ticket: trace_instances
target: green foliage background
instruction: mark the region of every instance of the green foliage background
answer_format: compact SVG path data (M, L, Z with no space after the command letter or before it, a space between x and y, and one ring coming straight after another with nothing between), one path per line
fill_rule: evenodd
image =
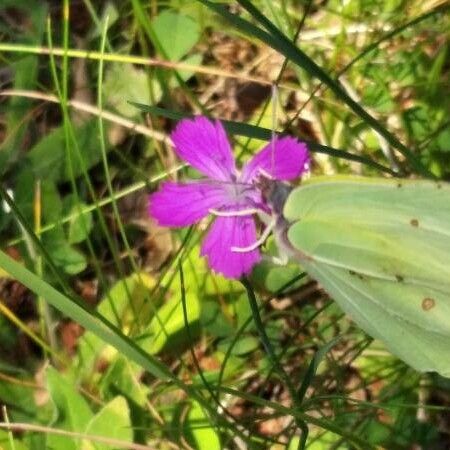
M146 215L146 197L165 178L192 176L192 171L175 160L168 135L178 119L197 113L224 119L240 162L247 160L271 135L273 126L307 141L314 157L313 174L351 173L372 176L420 176L450 180L448 5L441 1L367 0L261 0L228 2L167 0L41 2L37 0L4 0L0 6L0 194L1 278L0 301L0 403L4 406L0 434L1 447L7 449L195 448L200 450L256 448L363 449L445 448L450 444L448 424L449 382L435 375L415 373L356 327L298 266L277 267L265 261L256 268L247 287L212 274L198 252L206 225L172 232L157 227ZM262 326L275 354L267 354L260 338ZM293 406L287 385L297 388L300 400ZM269 96L272 83L278 84L276 102ZM240 97L251 86L255 95ZM270 242L266 252L276 252Z

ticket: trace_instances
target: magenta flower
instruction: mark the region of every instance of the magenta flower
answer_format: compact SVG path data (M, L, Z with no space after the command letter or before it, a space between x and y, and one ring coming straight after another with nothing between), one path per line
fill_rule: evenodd
M159 191L150 196L149 212L162 226L181 227L195 224L211 213L216 216L202 245L201 255L207 257L210 268L229 278L237 278L250 272L253 267L261 258L258 248L242 252L235 249L250 247L257 241L256 225L253 216L256 211L270 212L255 183L260 173L278 180L291 180L299 176L308 169L309 155L305 144L291 137L276 138L244 165L241 172L237 170L230 145L223 127L219 121L212 122L204 117L182 120L171 135L178 156L207 177L199 180L194 180L184 183L164 182Z

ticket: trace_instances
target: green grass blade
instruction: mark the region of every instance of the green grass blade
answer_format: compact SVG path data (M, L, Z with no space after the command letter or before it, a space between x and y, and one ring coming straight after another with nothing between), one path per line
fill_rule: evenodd
M272 24L268 25L267 20L251 3L245 0L239 1L250 13L257 21L262 22L269 28L272 33L267 32L236 15L231 13L221 5L214 3L209 0L197 0L229 21L238 29L247 35L256 38L280 53L329 87L332 92L351 108L353 112L388 141L391 146L395 148L403 155L407 158L413 169L422 175L428 177L432 177L432 175L422 164L415 154L403 144L392 134L377 120L355 101L351 97L340 83L334 80L319 66L292 42Z
M300 402L302 402L305 397L307 390L311 383L316 373L318 367L320 363L331 349L341 338L341 336L338 336L323 346L316 352L309 365L304 378L303 377L302 383L297 393Z
M64 314L72 319L126 356L161 381L170 383L174 386L184 391L192 399L200 403L212 416L216 417L222 427L236 431L235 426L216 413L215 408L199 394L202 389L193 385L187 385L171 373L169 368L152 356L146 353L118 329L95 311L86 309L83 304L62 294L46 282L17 262L2 251L0 251L0 267L37 295L43 298L54 307Z
M170 380L174 381L174 377L166 366L150 355L146 354L118 329L108 322L94 311L90 311L83 307L81 303L69 298L58 291L46 282L7 255L2 251L0 251L0 267L36 294L42 297L54 307L90 331L137 363L154 376L158 378L166 381Z
M405 30L413 26L417 25L423 21L435 16L436 14L443 13L450 9L450 3L439 5L428 12L423 14L408 22L390 31L385 34L379 39L369 45L360 53L347 64L344 68L339 71L339 76L347 71L357 62L375 50L384 42L403 32Z
M66 276L54 263L46 249L35 235L34 231L25 219L22 213L15 203L10 197L5 188L0 183L0 196L9 207L18 222L23 228L34 246L38 249L51 270L57 281L66 292L70 292L69 284Z
M297 396L295 385L283 367L273 347L267 334L259 311L259 307L252 287L248 280L243 277L241 282L246 290L254 322L266 353L271 363L273 368L285 385L290 394L294 407L300 409L301 405ZM305 447L307 438L309 431L307 423L302 419L298 417L295 417L295 423L301 431L301 443L300 445L302 449Z
M348 440L348 442L352 444L352 448L363 450L375 450L378 448L361 438L351 430L344 429L341 424L333 422L331 419L319 417L315 417L314 415L305 413L300 410L285 406L279 403L259 397L250 393L225 386L220 386L220 391L227 394L246 400L254 404L262 407L271 408L278 413L295 417L313 425L332 432Z
M365 156L355 154L331 147L319 144L302 138L301 140L307 144L310 151L329 155L330 156L360 163L394 176L397 174L394 171L387 167ZM221 120L227 131L231 134L268 141L272 140L273 131L267 128L239 122L225 120ZM129 102L141 110L157 116L161 116L178 121L187 118L194 117L193 115L144 104ZM215 118L208 116L212 119L216 119ZM283 133L278 134L283 135Z

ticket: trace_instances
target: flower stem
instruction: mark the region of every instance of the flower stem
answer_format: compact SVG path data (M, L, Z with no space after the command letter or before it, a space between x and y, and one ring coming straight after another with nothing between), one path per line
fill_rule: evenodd
M247 292L248 298L252 313L253 318L264 349L271 362L274 369L285 384L289 392L293 405L296 410L301 408L301 401L297 395L297 391L289 376L281 365L264 327L260 313L258 303L252 287L248 280L242 276L241 281ZM308 428L306 422L294 416L295 422L302 432L300 449L304 447L308 433Z

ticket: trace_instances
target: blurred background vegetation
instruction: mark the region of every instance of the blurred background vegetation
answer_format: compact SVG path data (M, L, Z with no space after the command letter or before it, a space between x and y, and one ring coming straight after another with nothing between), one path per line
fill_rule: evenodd
M373 176L430 175L450 181L449 76L449 8L445 0L258 0L221 3L183 0L75 1L1 0L0 5L0 245L9 258L0 260L0 357L1 449L37 449L180 448L204 450L298 448L306 425L309 429L307 449L450 449L449 379L415 373L356 327L311 279L306 278L298 266L275 267L265 262L256 268L251 278L267 333L290 380L305 392L300 411L295 407L260 343L243 285L212 274L199 256L199 243L207 224L181 231L159 228L147 213L147 197L163 179L182 179L189 171L174 156L169 134L178 119L195 113L228 120L237 155L243 162L260 147L274 126L309 142L313 155L312 174L352 173Z

